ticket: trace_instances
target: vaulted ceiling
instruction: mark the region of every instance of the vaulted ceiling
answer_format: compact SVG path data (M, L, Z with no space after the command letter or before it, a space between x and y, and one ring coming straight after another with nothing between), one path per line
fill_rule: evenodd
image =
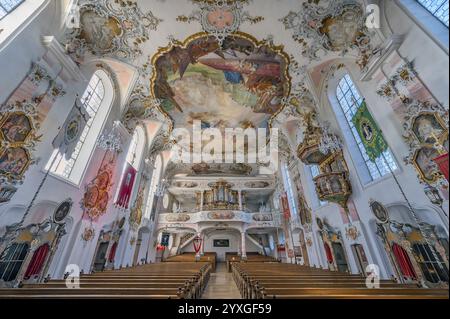
M344 56L364 68L373 54L377 43L365 25L365 8L360 0L276 0L139 0L135 1L109 0L80 0L80 29L69 29L61 40L76 63L82 64L94 59L119 60L136 72L137 78L128 103L128 111L123 120L130 130L140 121L150 120L164 123L161 135L152 150L168 148L169 135L173 128L182 127L190 128L195 120L201 120L204 128L267 128L280 125L286 130L285 123L301 123L301 116L315 111L315 103L310 92L313 75L317 77L317 67Z

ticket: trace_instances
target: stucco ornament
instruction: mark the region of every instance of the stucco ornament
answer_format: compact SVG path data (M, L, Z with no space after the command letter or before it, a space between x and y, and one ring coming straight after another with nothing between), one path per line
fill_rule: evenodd
M244 5L249 4L252 0L238 0L234 1L228 0L192 0L193 3L199 6L199 10L195 11L188 16L182 15L177 18L177 21L190 23L190 22L195 21L200 22L203 31L215 37L221 46L227 37L238 31L241 25L246 22L253 24L260 22L265 19L262 17L252 17L248 12L243 10Z
M17 102L10 104L6 104L0 107L0 184L6 184L19 185L23 183L25 173L30 165L36 163L36 159L32 156L41 137L36 134L40 128L40 121L38 111L38 104L33 102Z
M371 44L371 38L368 30L365 24L366 16L363 6L356 0L351 0L335 1L329 0L327 1L303 2L302 9L296 12L292 11L280 20L284 25L287 30L291 30L293 39L302 46L302 55L311 61L315 60L317 61L321 59L320 53L336 52L344 55L353 49L358 52L358 63L362 69L366 67L370 59L376 51Z
M447 109L440 105L432 103L413 100L409 100L403 126L404 130L403 136L409 147L409 153L405 158L405 163L413 165L418 173L419 180L424 183L439 187L441 186L448 187L448 183L433 160L441 155L448 153L449 147L449 113Z
M143 13L136 3L131 1L123 2L104 0L82 0L78 3L80 10L80 28L68 29L63 41L69 54L71 54L75 61L81 62L88 52L95 56L103 56L113 57L123 61L130 62L143 54L141 46L150 39L149 32L157 29L162 20L153 15L151 11Z

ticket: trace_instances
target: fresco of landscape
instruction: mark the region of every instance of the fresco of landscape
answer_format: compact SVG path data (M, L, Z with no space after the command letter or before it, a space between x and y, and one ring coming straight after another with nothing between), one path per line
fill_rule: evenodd
M221 47L214 38L205 36L191 41L184 47L176 46L156 59L156 67L157 73L152 84L153 92L155 97L163 100L162 109L172 118L175 127L183 127L190 128L194 120L201 120L204 128L266 128L271 118L280 111L282 98L289 94L290 85L286 69L288 59L282 51L265 45L257 46L252 40L238 36L229 37Z

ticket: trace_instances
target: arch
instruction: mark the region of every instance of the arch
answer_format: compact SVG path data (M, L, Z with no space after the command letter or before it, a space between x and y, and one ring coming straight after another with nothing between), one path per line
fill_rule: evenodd
M151 234L151 230L147 227L141 227L138 232L137 245L136 243L135 251L133 259L133 265L135 265L139 264L143 261L147 262L148 258L148 254L150 243Z
M61 153L59 149L55 149L47 164L46 170L51 170L52 174L56 175L67 180L75 185L79 185L87 168L93 153L95 149L97 140L105 125L110 113L115 97L115 89L114 84L109 75L103 69L99 69L94 72L88 85L80 100L90 117L70 158L66 159L64 154Z
M386 160L392 171L398 170L399 166L392 152L389 148L373 162L368 157L366 148L355 126L352 121L358 111L363 105L364 98L356 83L347 69L340 69L330 81L328 89L328 98L340 129L344 136L348 150L357 172L362 185L366 185L382 178L391 173Z

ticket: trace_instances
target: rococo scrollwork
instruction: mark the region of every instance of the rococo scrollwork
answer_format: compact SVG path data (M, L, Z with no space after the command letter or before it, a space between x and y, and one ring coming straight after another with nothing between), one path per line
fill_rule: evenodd
M405 131L403 136L410 148L410 154L405 158L405 162L414 166L418 172L419 179L423 182L429 184L439 184L445 182L442 175L433 160L444 154L448 154L449 148L448 140L449 134L449 129L448 125L449 117L449 112L443 107L439 105L427 102L415 101L411 101L407 109L407 113L405 117L404 128Z
M293 32L292 38L302 46L302 55L311 60L320 60L320 53L337 52L343 55L354 49L358 52L358 64L363 70L367 66L371 58L376 54L376 50L373 45L369 30L366 26L366 16L364 8L357 0L346 0L344 1L310 1L302 3L302 9L297 12L292 11L286 16L280 20L284 25L286 29Z

